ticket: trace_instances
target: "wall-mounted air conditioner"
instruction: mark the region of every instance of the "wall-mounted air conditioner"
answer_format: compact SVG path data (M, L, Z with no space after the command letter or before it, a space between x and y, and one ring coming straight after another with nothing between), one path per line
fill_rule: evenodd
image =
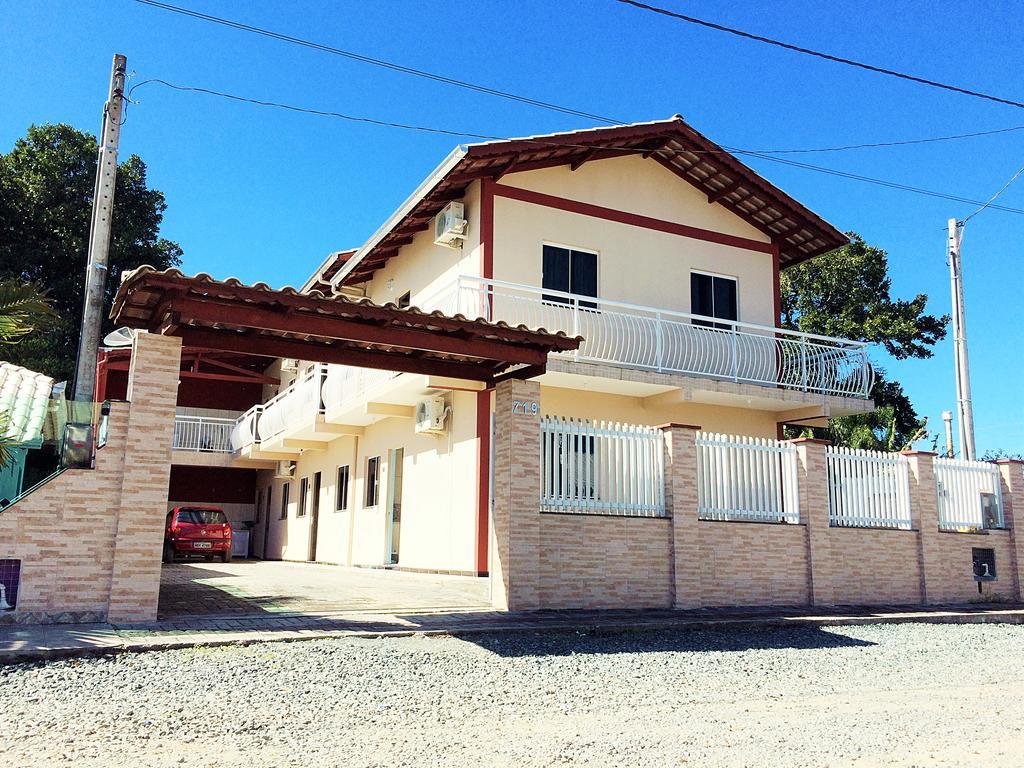
M439 434L445 434L447 430L445 424L448 412L444 397L431 397L417 402L415 417L415 429L416 433Z
M290 479L294 477L295 471L295 461L277 461L277 468L273 477L280 479Z
M281 371L284 373L297 373L298 371L299 362L297 359L283 358L281 361Z
M449 203L435 216L434 223L435 244L453 248L461 248L462 242L466 238L467 222L465 218L464 203L454 201Z

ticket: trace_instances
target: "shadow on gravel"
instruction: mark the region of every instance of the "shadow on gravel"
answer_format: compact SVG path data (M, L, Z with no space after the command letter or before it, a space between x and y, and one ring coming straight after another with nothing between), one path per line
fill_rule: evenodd
M681 652L735 652L780 649L813 650L828 648L870 647L876 644L815 627L777 627L704 629L690 628L641 630L557 631L510 633L491 635L467 636L462 639L502 657L563 656L578 654L603 654Z

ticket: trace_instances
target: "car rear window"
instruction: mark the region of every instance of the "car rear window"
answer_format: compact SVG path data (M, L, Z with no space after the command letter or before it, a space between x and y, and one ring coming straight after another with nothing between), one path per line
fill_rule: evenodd
M179 523L187 523L201 525L227 524L227 519L224 513L220 510L198 509L183 509L179 511L177 519Z

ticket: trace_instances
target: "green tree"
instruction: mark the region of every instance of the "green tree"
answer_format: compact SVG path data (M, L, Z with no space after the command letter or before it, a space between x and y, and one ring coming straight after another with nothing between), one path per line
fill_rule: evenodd
M887 252L869 245L857 233L848 233L851 240L849 244L830 253L785 270L781 277L782 309L781 325L795 330L880 344L896 359L931 357L934 344L945 337L949 316L938 317L925 313L928 296L920 293L910 300L894 299L891 294ZM877 409L874 413L833 419L824 435L837 444L875 450L898 450L925 435L926 420L920 418L899 383L887 378L884 370L878 369L872 393Z
M0 154L0 278L38 285L46 291L56 315L55 320L20 342L4 352L12 362L64 381L73 375L81 318L91 210L97 159L96 138L65 124L31 126L24 138L18 140L8 154ZM181 247L158 236L166 205L162 192L147 187L146 164L135 154L119 164L116 188L105 302L108 311L123 272L147 263L159 269L180 265ZM103 332L111 329L107 320Z

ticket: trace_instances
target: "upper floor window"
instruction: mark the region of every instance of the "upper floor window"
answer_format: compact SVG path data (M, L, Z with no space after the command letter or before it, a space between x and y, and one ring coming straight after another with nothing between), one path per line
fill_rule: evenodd
M691 272L691 313L699 315L733 321L738 320L738 284L735 278L698 272ZM711 323L694 319L693 324L725 329L729 329L733 326L723 323Z
M584 296L598 297L597 253L546 244L543 247L542 288ZM543 301L554 303L570 303L569 299L563 296L548 294L543 294ZM596 302L579 302L580 306L596 308Z

